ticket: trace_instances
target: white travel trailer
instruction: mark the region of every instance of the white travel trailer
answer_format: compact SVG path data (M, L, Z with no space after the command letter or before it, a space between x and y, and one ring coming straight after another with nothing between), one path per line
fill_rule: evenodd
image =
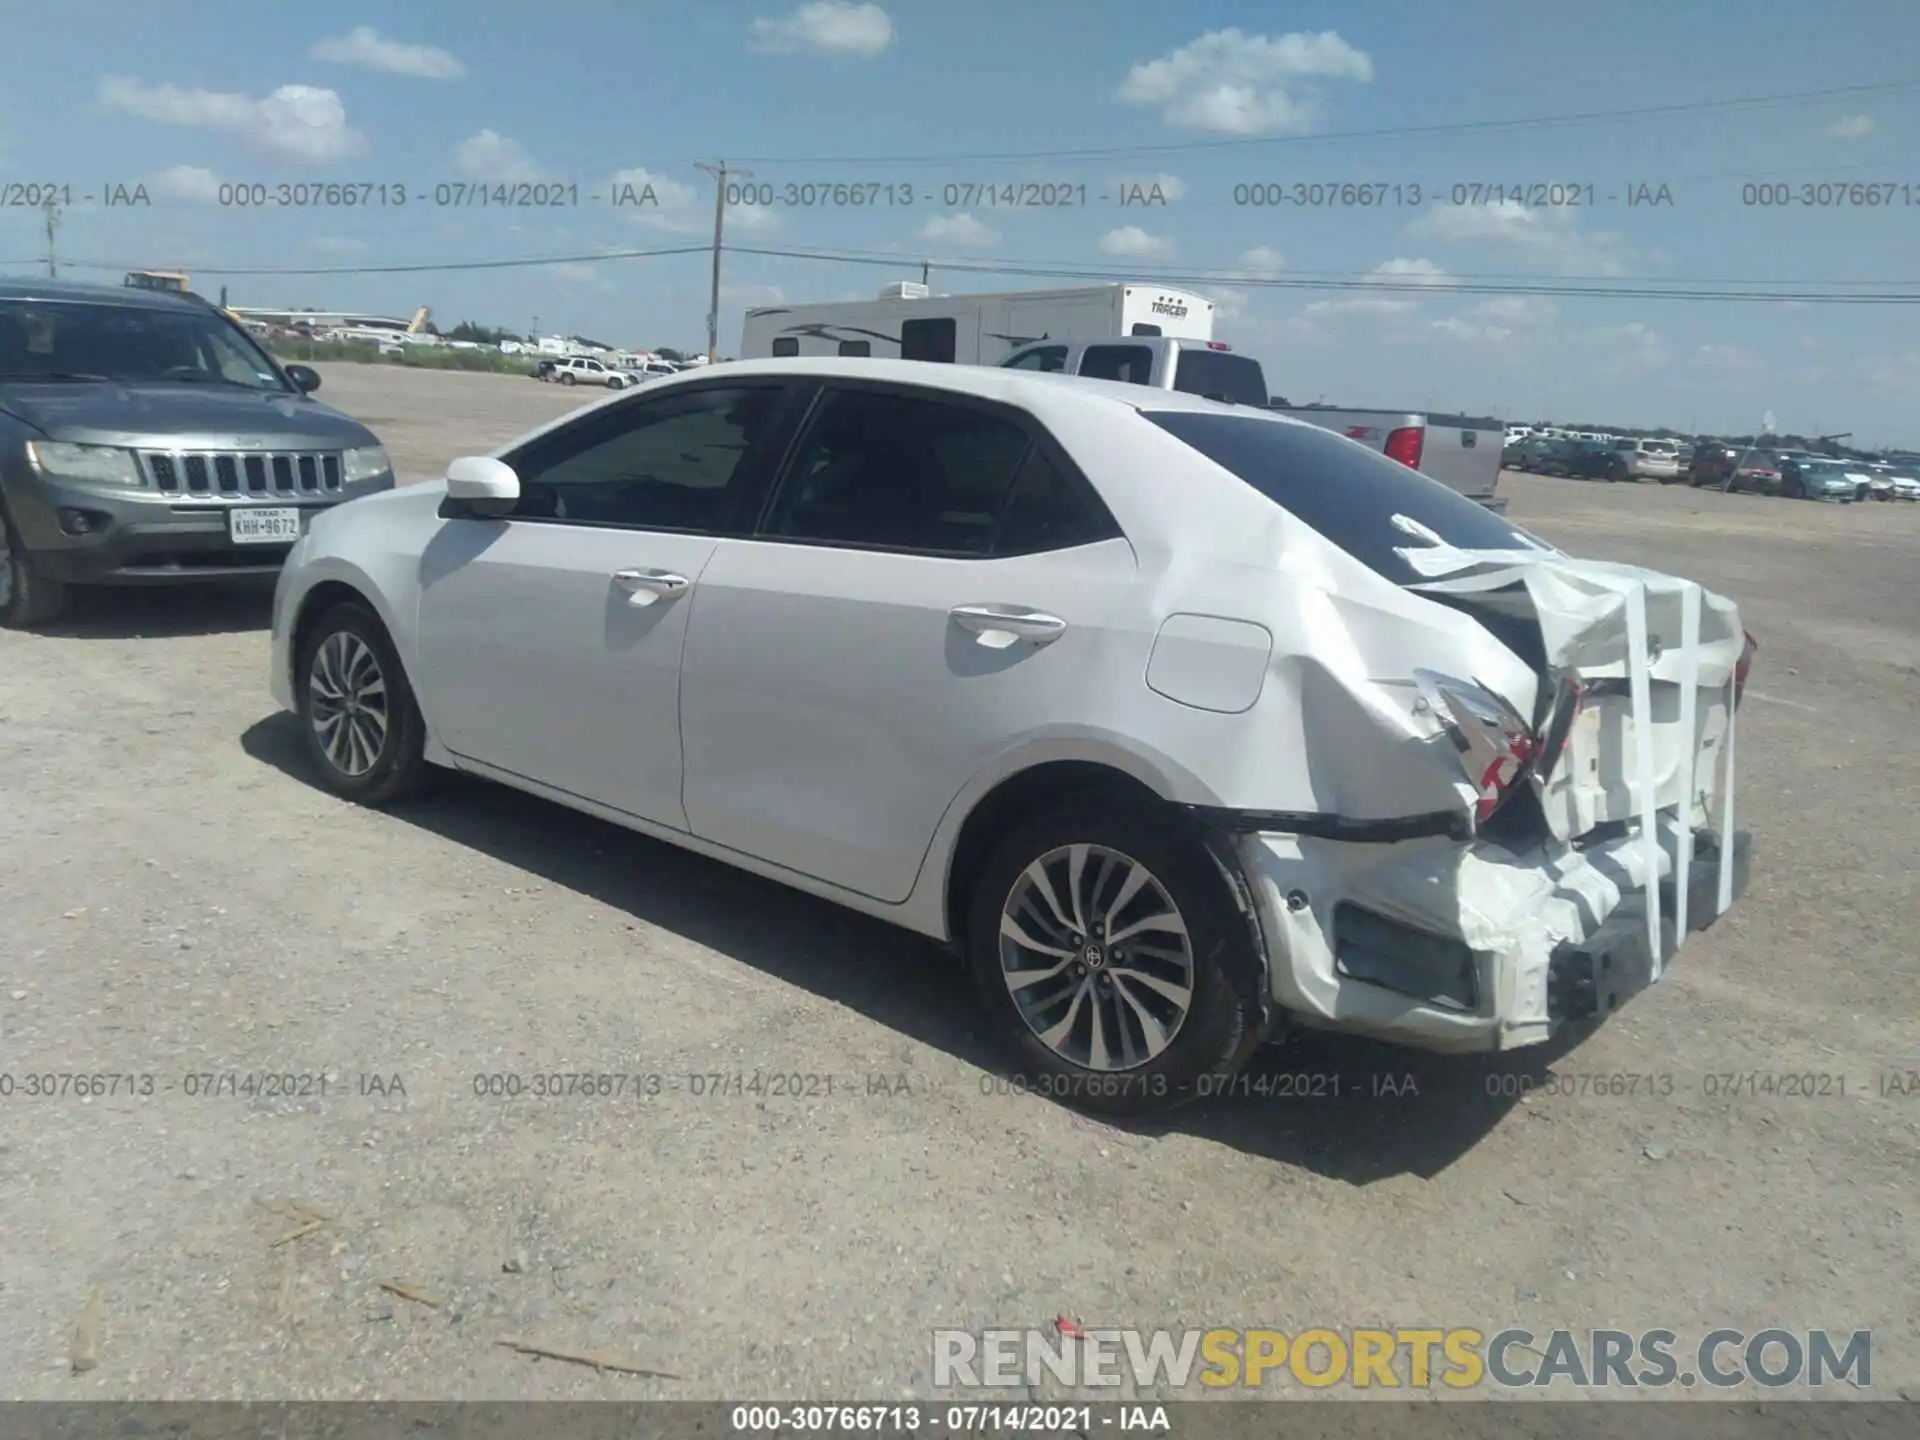
M995 366L1015 349L1042 340L1087 341L1134 335L1212 340L1215 304L1201 297L1155 285L1119 284L1063 290L932 296L924 285L895 281L874 300L750 309L746 314L740 358L753 359L793 356L862 356Z

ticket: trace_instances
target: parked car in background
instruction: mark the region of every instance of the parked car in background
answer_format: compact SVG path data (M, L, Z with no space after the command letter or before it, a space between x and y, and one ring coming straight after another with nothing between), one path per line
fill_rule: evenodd
M1733 602L1675 576L1572 559L1445 486L1321 428L1172 391L971 366L829 359L745 362L648 386L449 467L445 483L411 486L327 517L292 555L275 596L269 679L323 785L355 802L389 803L444 766L494 779L944 941L969 961L989 1027L1034 1090L1107 1112L1162 1110L1218 1091L1282 1025L1307 1022L1443 1051L1515 1050L1602 1020L1665 973L1671 956L1745 890L1751 846L1731 825L1731 725L1754 650ZM1659 774L1639 775L1635 734L1661 757Z
M1822 457L1794 457L1778 461L1778 492L1788 497L1812 500L1837 500L1843 503L1851 503L1864 497L1865 483L1848 462Z
M1377 410L1347 410L1326 406L1289 406L1277 404L1273 411L1339 433L1419 472L1496 511L1504 510L1508 501L1496 493L1504 452L1500 423L1471 416Z
M1889 482L1889 498L1909 502L1920 502L1920 462L1882 462L1885 474Z
M639 383L639 378L591 357L559 357L554 360L550 378L563 386L586 384L603 386L612 390L620 390Z
M1670 441L1656 438L1626 439L1616 442L1616 448L1622 456L1629 474L1633 479L1650 479L1665 483L1678 479L1681 473L1675 445Z
M1690 459L1687 477L1689 485L1697 488L1721 486L1732 472L1744 452L1719 442L1705 442L1697 445Z
M195 294L58 281L0 278L0 625L30 627L58 619L75 587L157 585L273 575L315 516L347 500L394 487L388 454L366 426L312 398L321 377L306 365L280 365L232 318Z
M1844 462L1849 478L1855 485L1855 499L1860 502L1875 501L1889 501L1894 497L1890 469L1882 464L1858 459L1851 459Z
M1775 452L1757 449L1749 449L1742 452L1730 463L1720 483L1723 492L1776 493L1781 483L1780 462Z
M1555 442L1540 458L1540 473L1579 479L1603 480L1611 483L1629 478L1625 460L1609 441L1574 439Z

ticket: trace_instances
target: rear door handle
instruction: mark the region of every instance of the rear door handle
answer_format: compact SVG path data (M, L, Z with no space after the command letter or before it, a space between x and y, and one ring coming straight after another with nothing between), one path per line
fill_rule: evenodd
M631 604L638 606L650 605L660 598L674 599L690 587L688 578L679 574L657 569L627 569L615 572L612 578L617 585L629 594Z
M979 643L989 648L1007 648L1020 638L1044 645L1060 637L1069 628L1066 621L1054 615L1017 607L981 604L955 607L949 614L953 620L979 637Z

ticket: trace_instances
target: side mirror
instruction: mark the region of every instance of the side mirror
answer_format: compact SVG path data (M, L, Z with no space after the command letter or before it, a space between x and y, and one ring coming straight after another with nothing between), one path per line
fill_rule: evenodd
M284 366L287 377L303 394L311 394L321 387L321 376L309 366L295 363Z
M497 519L510 514L520 497L520 486L517 474L510 466L494 458L477 456L457 458L449 465L446 477L447 493L439 511L441 518Z

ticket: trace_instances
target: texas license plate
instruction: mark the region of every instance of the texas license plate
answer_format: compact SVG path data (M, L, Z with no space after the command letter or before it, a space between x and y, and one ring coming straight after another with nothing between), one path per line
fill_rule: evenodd
M229 512L230 538L236 544L292 543L301 537L301 511L294 507L236 508Z

